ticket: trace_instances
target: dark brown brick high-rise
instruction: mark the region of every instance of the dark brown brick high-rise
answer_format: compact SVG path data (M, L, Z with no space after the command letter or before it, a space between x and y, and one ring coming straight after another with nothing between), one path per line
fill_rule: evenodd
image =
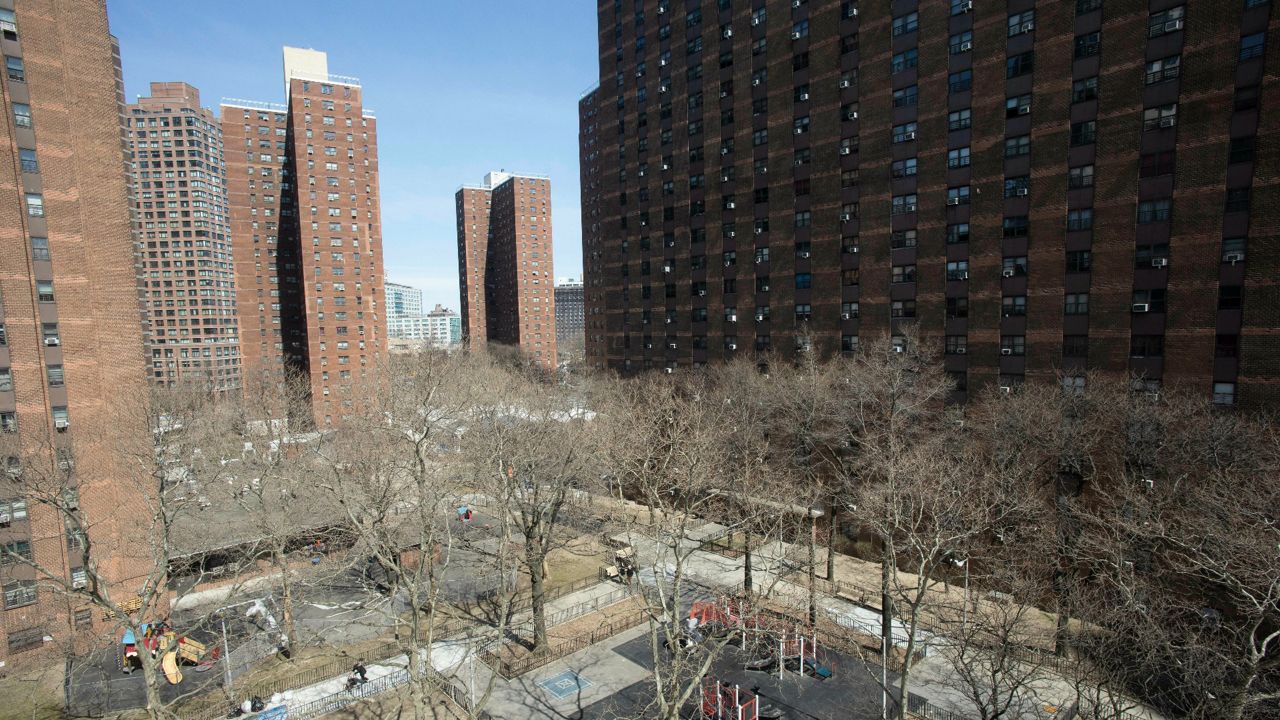
M588 351L591 364L623 370L694 365L767 348L788 354L812 340L814 352L853 351L863 341L917 322L926 341L938 343L961 392L1035 379L1081 384L1086 369L1126 372L1150 385L1187 384L1224 404L1280 401L1278 381L1280 158L1280 18L1267 0L1077 0L1057 2L970 0L863 2L828 0L647 0L642 3L599 1L600 86L580 102Z
M222 113L245 382L293 369L309 379L314 419L318 426L336 425L357 401L353 392L359 379L374 379L383 356L386 330L375 118L362 104L362 88L355 78L328 74L326 54L312 50L285 48L286 105L243 101L225 101Z
M133 155L134 234L139 246L140 283L153 381L165 383L194 379L220 391L240 388L240 354L221 124L213 111L201 106L199 90L183 82L152 82L150 97L141 97L127 108L128 136Z
M0 0L0 49L4 56L0 191L0 429L6 474L0 476L0 580L4 603L0 615L0 654L9 670L31 666L21 653L45 646L61 653L72 630L89 631L100 625L103 614L63 590L89 581L82 563L83 537L47 499L62 496L93 544L96 568L118 603L139 589L151 565L149 548L137 528L148 524L149 510L138 491L148 476L135 470L137 458L150 444L142 408L147 387L128 199L118 46L109 33L104 3L57 0ZM25 562L33 562L62 579L55 583Z
M514 346L537 366L550 370L557 367L557 358L550 181L545 177L494 172L487 175L483 185L461 187L456 194L460 288L463 340L475 348L491 342Z

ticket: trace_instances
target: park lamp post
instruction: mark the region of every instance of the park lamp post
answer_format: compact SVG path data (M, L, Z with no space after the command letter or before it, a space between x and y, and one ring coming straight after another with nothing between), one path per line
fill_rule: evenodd
M962 629L967 627L967 619L969 603L969 576L970 570L967 557L960 558L952 557L948 557L948 562L955 567L962 567L964 571L963 598L962 603Z

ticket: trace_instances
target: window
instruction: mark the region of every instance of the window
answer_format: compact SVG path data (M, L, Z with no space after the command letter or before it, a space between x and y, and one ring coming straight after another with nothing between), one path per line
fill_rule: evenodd
M964 354L967 352L967 337L963 335L947 335L944 341L944 353L949 355Z
M1239 310L1242 306L1242 286L1222 286L1219 290L1218 310Z
M1070 293L1065 296L1064 313L1068 315L1084 315L1088 313L1088 303L1089 297L1088 293Z
M918 99L918 88L915 84L911 86L893 91L893 107L901 107L916 106Z
M954 16L966 13L971 11L973 4L972 0L950 0L950 15Z
M1026 237L1029 233L1029 219L1025 216L1011 216L1003 219L1002 224L1002 233L1004 238Z
M913 48L897 54L891 58L891 73L901 72L916 67L918 63L918 53L917 49Z
M967 297L948 297L946 300L946 317L949 319L956 319L967 318L968 305L968 301Z
M0 368L0 392L8 392L13 391L13 380L11 368Z
M56 430L63 432L69 427L69 415L67 407L51 407L51 413L54 424Z
M1163 357L1164 341L1163 335L1132 335L1131 342L1130 357L1135 358L1158 358Z
M965 31L950 36L949 41L949 50L950 54L955 55L972 50L972 40L973 36L971 31Z
M1102 0L1076 0L1076 15L1083 15L1098 9L1102 7Z
M898 178L913 176L917 174L917 158L916 157L895 161L891 165L891 177Z
M1086 272L1090 270L1091 266L1091 252L1086 250L1079 251L1068 251L1066 255L1066 272L1071 273Z
M33 236L31 239L32 251L32 259L38 261L46 261L50 260L50 255L48 242L47 238Z
M1166 242L1156 244L1146 244L1135 246L1135 267L1140 268L1162 267L1167 266L1169 257L1169 246Z
M1015 137L1005 139L1004 152L1004 157L1009 158L1030 154L1030 135L1022 135Z
M25 196L28 215L34 217L44 217L45 211L42 195L29 193Z
M1215 343L1215 357L1230 358L1238 357L1239 341L1239 335L1217 335Z
M1065 357L1073 357L1080 358L1087 357L1088 351L1088 335L1067 335L1063 337L1062 354Z
M947 162L948 168L952 169L970 166L970 148L967 146L948 151Z
M797 323L810 321L812 315L812 309L810 304L795 304L795 320Z
M950 74L948 80L949 93L954 94L970 91L972 84L972 70L963 70L958 72Z
M1169 174L1173 174L1175 167L1175 154L1173 150L1145 154L1140 157L1140 177L1146 178Z
M1034 67L1034 54L1031 50L1009 58L1006 62L1006 77L1009 79L1033 72Z
M946 235L946 244L959 244L969 242L970 236L970 227L968 223L952 224L947 226Z
M917 208L917 195L913 194L892 196L891 213L895 215L916 212Z
M30 149L20 148L20 164L22 173L39 173L39 166L35 150Z
M1020 295L1016 296L1002 296L1001 312L1003 317L1018 317L1026 315L1027 299L1025 295Z
M1094 180L1094 164L1074 167L1069 169L1068 184L1068 189L1079 189L1093 186Z
M918 27L918 13L913 12L906 15L894 18L892 22L892 35L896 37L898 36L917 31Z
M767 305L756 306L754 318L758 322L764 322L769 321L771 316L770 311L770 307Z
M855 319L859 317L859 302L843 302L841 306L842 319Z
M859 284L859 271L856 267L851 269L846 269L842 271L842 286L855 286Z
M1246 237L1224 239L1222 246L1222 262L1234 264L1245 260Z
M947 192L947 206L968 205L970 202L970 186L966 185L957 187L949 188Z
M1213 403L1217 405L1227 406L1231 406L1235 405L1236 399L1236 383L1223 382L1223 383L1213 383Z
M1083 35L1076 36L1074 46L1074 58L1078 60L1097 55L1100 50L1100 32L1094 32Z
M37 598L36 585L36 580L22 580L4 584L5 608L10 609L34 604ZM24 632L9 633L9 648L11 652L15 650L15 641L25 637ZM23 649L34 646L28 638L20 641L18 649ZM43 633L35 641L36 645L42 642Z
M21 103L13 103L14 122L16 127L29 129L33 128L33 123L30 105Z
M1233 138L1230 140L1228 162L1232 164L1244 162L1250 162L1254 160L1256 144L1254 136L1240 138Z
M892 231L891 235L891 248L896 249L916 247L917 243L917 230Z
M969 263L965 260L959 261L951 261L946 263L945 272L945 276L948 281L961 281L969 279Z
M1004 182L1004 197L1008 198L1023 197L1029 195L1029 186L1030 180L1029 176L1024 175L1014 177L1006 178Z
M39 302L54 302L54 290L52 281L37 281L37 294Z
M1162 200L1144 201L1139 204L1138 209L1137 222L1140 224L1147 224L1156 222L1169 221L1171 212L1171 200L1167 199Z
M917 124L914 122L910 122L899 125L893 127L892 134L892 139L893 143L898 143L911 141L916 139Z
M9 527L13 522L17 521L26 520L28 516L27 503L26 499L18 498L0 501L0 527Z
M1166 310L1166 289L1158 289L1140 290L1133 291L1132 300L1133 304L1132 311L1136 313L1146 312L1157 313L1164 313Z
M1242 62L1252 59L1262 57L1265 46L1265 33L1257 33L1242 37L1239 52L1239 61Z
M854 335L842 335L841 342L841 348L842 352L851 353L856 352L858 348L858 336Z
M897 265L892 267L892 282L897 283L914 282L916 278L916 265Z
M50 365L46 367L48 383L51 387L60 387L64 385L64 370L62 365Z
M1003 276L1007 278L1017 277L1027 274L1027 256L1023 255L1012 255L1000 260L1000 271Z
M1067 217L1067 231L1082 231L1091 230L1093 226L1093 210L1091 208L1069 210Z
M24 560L30 562L33 558L30 541L19 540L0 545L0 566L13 565L17 565L22 564Z
M795 213L794 218L794 225L797 229L811 226L811 211L800 211Z
M1098 79L1096 76L1076 81L1073 83L1072 92L1072 103L1084 102L1098 98Z
M797 39L807 37L809 33L809 24L808 20L803 20L793 25L791 37L793 39Z
M1150 131L1154 130L1172 128L1176 125L1177 117L1177 104L1174 103L1158 107L1145 109L1143 114L1144 124L1144 130Z
M1029 93L1017 96L1006 99L1006 118L1012 118L1030 113L1032 97Z
M768 143L768 129L761 129L753 132L752 140L753 146L757 147L765 145Z
M1091 120L1072 124L1070 132L1070 145L1077 146L1094 143L1096 138L1096 121Z
M1175 55L1147 63L1146 68L1145 83L1149 85L1172 79L1177 78L1180 72L1180 55Z
M16 21L16 13L12 10L0 9L0 30L3 34L3 38L7 40L18 40Z
M0 413L0 432L11 433L17 432L17 416L15 412L7 411Z
M948 118L948 128L951 132L970 128L972 123L971 114L971 109L967 108L949 113Z
M912 318L916 317L916 302L913 300L904 300L900 301L891 301L891 317L896 319L899 318Z
M1183 26L1183 20L1185 13L1185 6L1178 6L1162 12L1152 14L1149 19L1148 28L1148 37L1152 38L1181 30Z
M1025 355L1025 336L1019 335L1006 335L1001 337L1001 355L1021 356Z
M1008 37L1013 37L1030 32L1034 29L1034 10L1029 10L1024 12L1013 14L1008 16Z
M23 62L21 58L6 56L5 61L8 79L16 82L25 82L25 71Z
M1224 207L1224 212L1247 212L1250 207L1250 187L1244 188L1229 188L1226 192Z

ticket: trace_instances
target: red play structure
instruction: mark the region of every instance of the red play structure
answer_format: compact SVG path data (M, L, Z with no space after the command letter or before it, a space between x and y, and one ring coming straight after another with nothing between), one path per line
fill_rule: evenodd
M785 670L824 679L830 677L831 671L817 661L817 631L807 631L804 625L777 614L764 611L752 612L747 599L723 596L714 601L697 601L692 606L689 615L691 622L705 634L714 634L718 632L731 632L737 636L744 651L754 647L764 652L765 656L747 663L745 669L770 672L776 668L780 678Z
M723 683L713 678L704 678L700 689L702 717L710 719L719 720L759 720L759 700L754 694L735 684Z

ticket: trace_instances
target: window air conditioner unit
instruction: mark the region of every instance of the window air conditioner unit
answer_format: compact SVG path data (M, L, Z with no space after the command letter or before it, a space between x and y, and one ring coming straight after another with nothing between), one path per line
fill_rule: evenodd
M1182 29L1183 25L1183 21L1180 18L1166 22L1164 25L1164 32L1171 32Z
M56 429L60 431L65 430L69 427L69 420L55 420L54 424Z
M1014 277L1015 273L1014 269L1004 269L1002 272L1002 277L1006 278L1010 278Z
M737 321L737 316L738 315L734 314L733 315L727 316L726 320L727 322L736 323Z
M45 345L48 346L55 347L60 345L60 340L56 337L49 337L45 339Z
M657 9L657 13L659 14L663 14L667 11L665 6L659 6Z
M842 313L841 318L843 320L850 320L851 318L851 313Z
M894 347L893 345L893 352L898 353L903 353L905 352L905 348L903 346L899 345L895 345Z
M645 349L652 349L652 343L645 343Z
M758 227L754 229L754 234L759 235L763 234L763 228Z
M666 163L663 163L662 168L663 171L667 171L670 170L670 165Z
M734 261L730 260L726 260L725 259L724 264L725 267L729 267L733 265Z
M723 37L726 38L730 38L734 35L731 28L726 28L723 33Z
M668 348L671 349L677 349L677 343L671 342L673 343L668 343Z
M729 182L731 178L727 175L722 175L720 179L721 179L721 182Z
M1008 394L1012 392L1012 387L1010 386L999 386L1000 391L1005 393Z
M808 251L801 251L798 255L799 257L804 258L809 258L812 254Z
M735 209L736 205L734 201L732 201L725 203L725 209ZM730 231L729 236L733 238L734 234L733 231Z
M1155 268L1162 268L1168 266L1168 258L1160 257L1155 257L1157 258L1152 258L1151 265Z
M72 582L72 589L84 589L87 585L87 579L74 579Z
M1150 307L1149 303L1134 303L1132 306L1132 312L1137 313L1144 313L1148 312Z
M753 17L751 21L751 25L754 26L758 26L761 22L761 18L759 17Z
M735 343L729 343L726 347L730 350L736 350L737 348L737 344Z
M966 41L961 43L959 47L960 52L966 52L972 50L972 41Z
M668 265L665 265L663 269L664 273L671 273L673 270L672 266Z
M705 296L707 295L707 291L705 290L699 290L698 293L699 296Z
M840 213L840 222L847 222L851 220L851 213Z
M793 40L797 40L801 38L801 33L798 31L793 31L791 34L791 39Z
M972 0L967 0L961 7L961 12L966 13L971 11L973 7Z
M965 272L960 273L958 279L963 280L968 280L969 278L969 274L967 271L963 271Z
M911 131L903 134L904 140L916 140L916 131Z
M645 170L641 170L637 172L639 177L643 177L647 174Z
M728 92L722 90L720 93L720 98L725 98L728 96Z
M852 8L848 17L854 17L858 16L858 8L854 7L856 8Z
M851 111L845 115L845 119L849 121L856 120L858 117L858 111Z
M800 101L808 101L810 97L809 93L805 92L807 93L801 93L800 98L799 96Z
M765 261L763 257L756 257L754 261L756 265L757 264L760 264Z
M846 79L839 82L839 89L845 89L851 87L851 81Z
M1164 128L1169 128L1174 127L1177 119L1173 116L1166 116L1159 119L1159 127Z
M664 85L660 85L659 90L660 93L666 93L668 90L668 86Z
M1233 265L1244 260L1244 253L1240 252L1228 252L1223 255L1223 260Z
M947 205L952 206L958 206L960 203L960 198L956 197L948 198Z
M1029 188L1020 188L1015 188L1014 195L1017 197L1024 197L1028 196L1029 192Z
M644 72L638 69L635 75L638 79L639 78L644 76Z
M1034 23L1030 22L1025 22L1020 25L1020 32L1031 32L1034 28Z
M667 59L663 58L664 59L660 59L659 64L661 67L665 67L668 63L669 62Z
M672 374L673 372L673 368L667 367L668 368L664 368L664 372L667 374Z
M1017 109L1017 114L1022 115L1029 114L1031 109L1031 105L1020 105Z
M671 318L666 318L664 322L667 324L671 324L675 321Z
M851 154L851 147L846 146L840 148L840 156L846 156Z
M795 8L799 8L802 4L802 0L792 0L792 7Z
M965 347L957 347L953 353L962 355L967 353L967 348Z
M752 85L755 86L759 86L761 82L761 79L757 77L752 79Z
M760 322L764 321L765 317L763 314L756 314L754 319L758 322Z
M728 154L730 150L726 147L722 147L720 152L722 156Z
M1011 356L1013 352L1011 348L1001 348L1000 352L1002 356Z

